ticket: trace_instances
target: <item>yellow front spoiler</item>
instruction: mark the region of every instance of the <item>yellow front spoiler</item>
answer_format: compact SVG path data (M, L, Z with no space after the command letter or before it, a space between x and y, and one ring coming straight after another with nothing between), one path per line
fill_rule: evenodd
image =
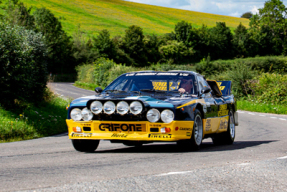
M66 120L68 128L69 139L85 139L108 140L119 140L142 141L176 141L186 139L190 139L193 129L194 121L174 121L168 124L166 123L151 123L148 121L130 121L126 122L120 121L80 121ZM170 128L170 132L166 133L161 133L161 128ZM75 132L76 128L80 128L81 132Z

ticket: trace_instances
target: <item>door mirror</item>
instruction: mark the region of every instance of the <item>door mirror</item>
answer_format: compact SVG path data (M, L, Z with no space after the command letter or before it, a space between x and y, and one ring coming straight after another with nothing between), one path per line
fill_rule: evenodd
M97 87L96 89L95 87L95 92L99 94L103 91L101 87Z
M201 91L202 94L205 94L210 92L211 90L212 89L208 87L204 87Z

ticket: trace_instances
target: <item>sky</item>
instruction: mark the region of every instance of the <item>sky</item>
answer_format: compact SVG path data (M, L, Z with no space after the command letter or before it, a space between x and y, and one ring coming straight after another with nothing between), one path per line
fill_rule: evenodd
M128 1L140 3L160 6L181 9L202 12L215 14L239 17L244 13L248 12L252 12L253 14L257 13L259 8L263 8L266 1L267 0L126 0ZM287 0L283 1L281 0L287 8Z

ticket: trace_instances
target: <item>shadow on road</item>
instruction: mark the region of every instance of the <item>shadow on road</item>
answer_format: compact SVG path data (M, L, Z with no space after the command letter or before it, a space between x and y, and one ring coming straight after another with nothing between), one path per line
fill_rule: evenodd
M154 144L144 145L141 147L127 147L118 149L104 150L99 150L92 153L181 153L186 152L184 153L197 152L208 152L225 151L229 151L242 149L252 147L258 146L262 144L267 144L272 142L276 142L276 140L271 140L269 141L237 141L232 145L221 145L217 146L212 144L212 142L204 143L202 145L200 150L196 151L191 151L184 149L173 143L169 144Z

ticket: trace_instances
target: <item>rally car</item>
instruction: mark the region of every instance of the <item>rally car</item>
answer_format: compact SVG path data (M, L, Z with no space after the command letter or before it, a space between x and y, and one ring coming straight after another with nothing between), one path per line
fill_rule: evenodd
M201 75L195 72L189 71L173 71L164 72L152 71L145 71L125 73L117 78L103 90L99 87L95 89L95 95L76 99L69 104L67 118L68 134L75 149L82 152L91 152L97 149L100 140L109 140L113 143L122 143L129 146L140 146L143 144L155 142L176 142L181 147L192 150L198 150L203 139L211 137L214 144L233 144L235 137L235 126L238 125L238 117L235 97L231 93L231 81L221 81L207 80Z

